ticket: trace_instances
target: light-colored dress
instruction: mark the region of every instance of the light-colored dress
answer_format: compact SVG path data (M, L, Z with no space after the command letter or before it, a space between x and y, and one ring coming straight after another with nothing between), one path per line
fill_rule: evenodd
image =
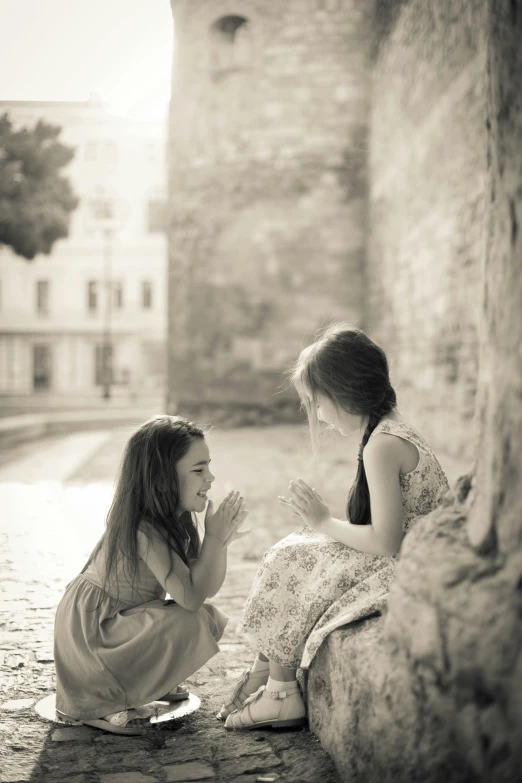
M339 627L375 613L383 606L392 580L398 555L392 558L363 553L305 526L278 542L265 553L245 606L238 632L245 636L254 649L283 666L293 668L308 668L327 634ZM431 448L421 436L405 422L384 419L377 425L370 438L379 433L386 433L400 437L414 444L419 451L419 462L413 471L399 476L404 513L404 532L439 505L449 488L447 477Z
M132 585L127 579L121 560L117 570L118 595L111 585L111 595L103 589L105 553L103 547L94 561L68 585L57 609L55 624L55 658L57 689L56 709L75 719L97 719L110 713L147 704L162 697L205 664L219 649L217 644L229 619L211 604L205 604L197 611L188 611L172 601L166 601L166 592L142 559Z

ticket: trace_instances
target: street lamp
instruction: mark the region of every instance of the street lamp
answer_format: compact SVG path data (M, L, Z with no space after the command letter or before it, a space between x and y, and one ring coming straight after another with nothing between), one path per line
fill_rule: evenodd
M103 398L110 399L113 374L113 350L111 329L112 315L113 284L112 279L112 253L114 234L122 226L123 204L122 200L118 199L109 191L100 187L89 201L90 219L103 238L103 286L105 294L102 334L102 353L101 362Z

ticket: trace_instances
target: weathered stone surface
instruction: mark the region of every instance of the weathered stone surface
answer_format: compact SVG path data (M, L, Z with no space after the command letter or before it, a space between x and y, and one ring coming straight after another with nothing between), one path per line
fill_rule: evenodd
M186 781L194 781L210 779L215 777L215 771L208 765L197 762L192 763L169 765L164 768L167 783L183 783Z
M488 38L487 84L488 106L487 195L489 207L486 224L484 272L484 295L482 300L481 383L476 416L479 427L479 459L477 465L477 500L470 512L469 534L473 545L483 552L498 551L508 554L522 545L522 496L520 487L522 442L522 363L520 347L522 336L522 156L521 152L522 106L520 87L522 76L522 15L519 3L488 0Z
M220 774L226 777L235 775L256 773L261 774L281 765L281 760L271 752L260 754L250 754L222 762L219 766Z
M86 742L92 740L96 733L96 732L89 728L81 726L82 727L77 727L59 728L53 731L52 736L52 742Z
M418 0L376 0L375 43L370 116L369 229L366 323L371 332L389 352L400 408L408 412L436 450L444 448L466 458L470 464L475 456L472 423L478 368L478 336L483 234L486 144L484 0L442 0L430 5Z
M116 773L101 775L99 779L101 783L157 783L157 778L144 774L138 771L128 771L121 773Z
M518 552L504 565L481 558L468 544L462 508L447 506L425 518L406 538L389 602L387 615L332 634L312 665L308 694L310 725L336 760L342 779L423 782L514 781L521 762L520 745L522 690L519 655L520 621L520 601L512 574L521 572L522 560Z
M33 699L16 699L14 700L8 700L0 704L0 710L11 711L16 711L23 710L27 709L33 705L35 700Z
M36 763L18 763L14 760L10 760L2 765L0 776L1 783L25 783L30 781L34 781L38 773L38 767Z

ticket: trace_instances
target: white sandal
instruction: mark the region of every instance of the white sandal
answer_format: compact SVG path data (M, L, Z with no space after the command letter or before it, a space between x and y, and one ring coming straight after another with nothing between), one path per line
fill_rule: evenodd
M99 719L85 720L80 721L82 724L101 729L108 732L123 735L136 736L144 734L151 726L149 718L155 713L152 710L149 715L140 714L139 709L122 710ZM139 720L141 725L127 726L133 720Z
M185 688L181 686L178 686L175 692L169 692L165 695L158 699L158 701L165 701L173 703L184 700L188 699L191 693Z
M284 691L268 691L265 686L261 686L258 691L246 699L242 707L229 715L225 724L226 730L250 730L258 728L280 728L299 727L305 725L307 721L305 706L299 690L297 684ZM274 705L275 714L273 718L258 721L251 715L251 706L265 694L276 702L281 701L278 705Z
M257 691L257 689L248 693L244 691L245 685L250 681L257 682L258 686L267 684L269 673L268 667L266 669L253 672L251 669L245 669L244 671L236 681L236 684L230 700L224 704L222 706L216 717L219 720L226 720L231 713L242 707L248 697Z

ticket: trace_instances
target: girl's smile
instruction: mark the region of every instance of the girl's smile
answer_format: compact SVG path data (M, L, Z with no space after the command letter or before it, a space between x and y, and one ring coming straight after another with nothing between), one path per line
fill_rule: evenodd
M209 469L210 459L208 446L204 439L197 439L191 445L187 453L176 465L180 491L180 511L186 511L200 513L205 509L207 501L207 494L215 478Z

